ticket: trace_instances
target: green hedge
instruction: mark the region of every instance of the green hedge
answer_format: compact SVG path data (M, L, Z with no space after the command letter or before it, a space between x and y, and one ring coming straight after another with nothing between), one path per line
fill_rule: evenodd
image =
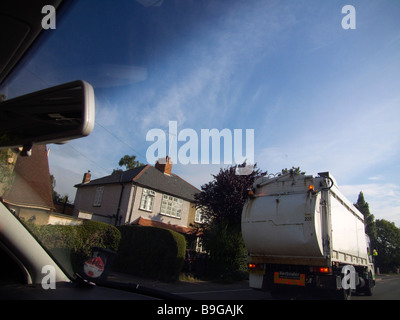
M210 257L207 263L207 276L212 280L224 282L231 282L244 279L247 275L247 250L244 244L241 232L235 230L227 225L221 224L217 225L214 225L204 231L203 236L203 244L206 250L210 253Z
M118 271L165 281L177 281L183 266L185 256L186 244L185 236L170 230L153 227L133 226L127 225L118 227L121 233L121 240L117 257L114 263L114 269Z
M106 248L117 252L121 236L119 230L115 227L105 223L94 221L86 221L81 224L76 226L62 225L36 225L29 222L24 222L27 226L62 265L66 268L68 272L73 273L78 270L82 260L90 256L92 247L97 247Z

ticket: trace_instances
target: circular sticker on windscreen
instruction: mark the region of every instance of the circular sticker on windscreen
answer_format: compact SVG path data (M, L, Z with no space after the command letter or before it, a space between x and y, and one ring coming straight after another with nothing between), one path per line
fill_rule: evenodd
M96 278L101 276L101 275L104 271L104 264L100 256L99 256L92 258L84 263L84 271L86 275L92 278Z

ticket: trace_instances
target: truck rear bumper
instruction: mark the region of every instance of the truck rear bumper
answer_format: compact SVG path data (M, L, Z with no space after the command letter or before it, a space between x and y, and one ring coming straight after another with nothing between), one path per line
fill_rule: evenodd
M269 265L264 265L264 267L252 272L249 269L249 285L251 288L269 291L273 288L278 287L282 287L315 288L337 289L337 279L336 275L330 273L328 274L318 274L314 272L309 272L310 267L301 266Z

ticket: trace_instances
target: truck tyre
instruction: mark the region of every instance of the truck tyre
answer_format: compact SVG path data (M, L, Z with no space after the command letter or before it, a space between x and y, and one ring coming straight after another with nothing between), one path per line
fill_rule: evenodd
M372 274L373 273L369 272L368 277L368 279L366 279L365 290L364 292L366 296L372 296L374 284L373 281Z

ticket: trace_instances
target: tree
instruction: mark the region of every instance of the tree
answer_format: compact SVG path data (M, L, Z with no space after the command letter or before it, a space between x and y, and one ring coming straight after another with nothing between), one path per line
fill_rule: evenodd
M225 169L221 169L217 175L213 175L214 179L201 187L202 192L195 195L196 207L201 209L203 217L205 222L202 226L202 235L203 245L210 255L210 260L208 264L208 275L215 279L227 281L237 279L238 275L242 275L246 269L246 249L241 234L241 215L244 204L248 197L248 189L251 188L255 180L259 177L264 176L267 172L262 172L254 166L251 172L248 175L238 174L239 169L248 169L245 162L242 164L229 167Z
M287 168L281 170L281 175L288 174L286 173L297 174L303 174L304 176L305 172L301 171L300 167L295 167L293 165L291 169L287 169Z
M388 272L393 271L400 266L400 229L396 227L394 223L383 219L381 220L376 220L376 248L378 255L375 259L376 265L383 272Z
M125 170L129 170L144 165L144 164L136 160L136 156L134 155L128 156L130 155L126 155L120 159L119 163L118 163L120 167L125 167ZM114 169L113 172L113 174L118 172L122 172L122 169Z
M250 174L246 175L237 175L237 169L247 167L245 162L242 164L229 167L225 169L221 169L217 175L213 175L214 180L200 187L202 192L195 195L195 199L196 207L201 209L203 217L205 221L205 226L213 224L225 224L230 228L240 231L241 221L241 215L244 204L248 196L248 189L251 188L255 180L259 177L266 175L267 172L263 172L255 166Z
M68 199L69 198L68 194L66 194L63 196L61 196L56 190L55 192L56 182L54 175L52 174L50 174L50 178L52 191L52 198L54 203L60 202L65 203L70 203Z
M367 203L364 198L363 192L360 192L358 198L357 202L353 205L363 214L364 217L365 229L366 234L369 236L371 241L373 245L375 244L376 236L377 236L376 232L375 219L374 215L370 213L368 201Z

